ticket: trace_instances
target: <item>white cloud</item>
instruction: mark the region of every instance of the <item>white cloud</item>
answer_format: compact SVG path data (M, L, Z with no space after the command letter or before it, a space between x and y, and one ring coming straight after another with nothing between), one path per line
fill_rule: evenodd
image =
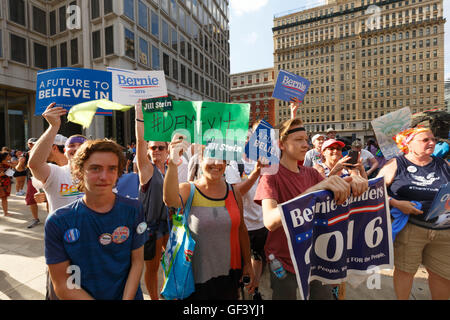
M258 10L267 5L269 0L231 0L231 8L238 16L242 15L246 13L258 11Z

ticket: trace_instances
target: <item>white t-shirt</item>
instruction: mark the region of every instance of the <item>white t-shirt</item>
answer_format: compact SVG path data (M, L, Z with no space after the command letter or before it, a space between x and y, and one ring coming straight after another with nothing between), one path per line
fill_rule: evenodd
M363 149L361 151L360 157L361 157L364 168L367 170L371 168L371 164L370 159L374 158L373 154L367 150Z
M315 148L310 150L306 153L303 165L308 167L312 167L320 160L321 154L322 153L318 152Z
M52 164L48 164L50 167L50 173L43 187L46 194L47 199L49 206L49 210L51 214L56 210L71 203L76 200L82 197L83 193L79 192L76 186L73 182L71 174L70 165L62 166L62 167Z
M246 226L249 231L256 230L260 229L264 227L263 218L262 207L258 205L253 201L259 181L259 177L257 180L246 194L242 196L243 202L244 214L244 218ZM256 162L252 161L248 162L243 160L244 164L244 172L242 178L240 176L237 162L232 160L226 168L225 173L226 181L231 184L239 183L246 180L250 174L255 168Z

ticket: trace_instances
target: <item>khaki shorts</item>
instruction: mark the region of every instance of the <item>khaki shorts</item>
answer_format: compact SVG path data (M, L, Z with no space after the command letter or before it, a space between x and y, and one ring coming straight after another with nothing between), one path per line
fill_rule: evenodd
M408 222L404 229L398 234L394 243L394 259L395 267L402 271L415 274L421 264L425 266L430 271L446 279L450 280L450 229L444 230L431 230L417 226Z

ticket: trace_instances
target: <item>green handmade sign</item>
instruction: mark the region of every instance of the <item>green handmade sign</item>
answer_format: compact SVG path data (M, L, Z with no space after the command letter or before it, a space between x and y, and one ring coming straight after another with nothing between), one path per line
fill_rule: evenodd
M249 104L236 104L208 102L172 101L172 110L168 110L164 112L158 111L143 108L145 132L144 137L146 141L165 141L170 142L172 137L175 133L180 133L186 136L189 142L205 145L208 152L211 151L212 157L225 159L223 154L228 153L226 159L230 160L229 158L233 153L235 158L243 153L248 130L250 106Z

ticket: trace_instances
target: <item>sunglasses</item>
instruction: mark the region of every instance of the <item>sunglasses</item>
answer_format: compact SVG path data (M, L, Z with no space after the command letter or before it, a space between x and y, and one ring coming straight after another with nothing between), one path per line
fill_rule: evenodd
M162 151L166 149L166 146L151 146L150 149L153 149L151 150L156 151L158 149L160 151Z

